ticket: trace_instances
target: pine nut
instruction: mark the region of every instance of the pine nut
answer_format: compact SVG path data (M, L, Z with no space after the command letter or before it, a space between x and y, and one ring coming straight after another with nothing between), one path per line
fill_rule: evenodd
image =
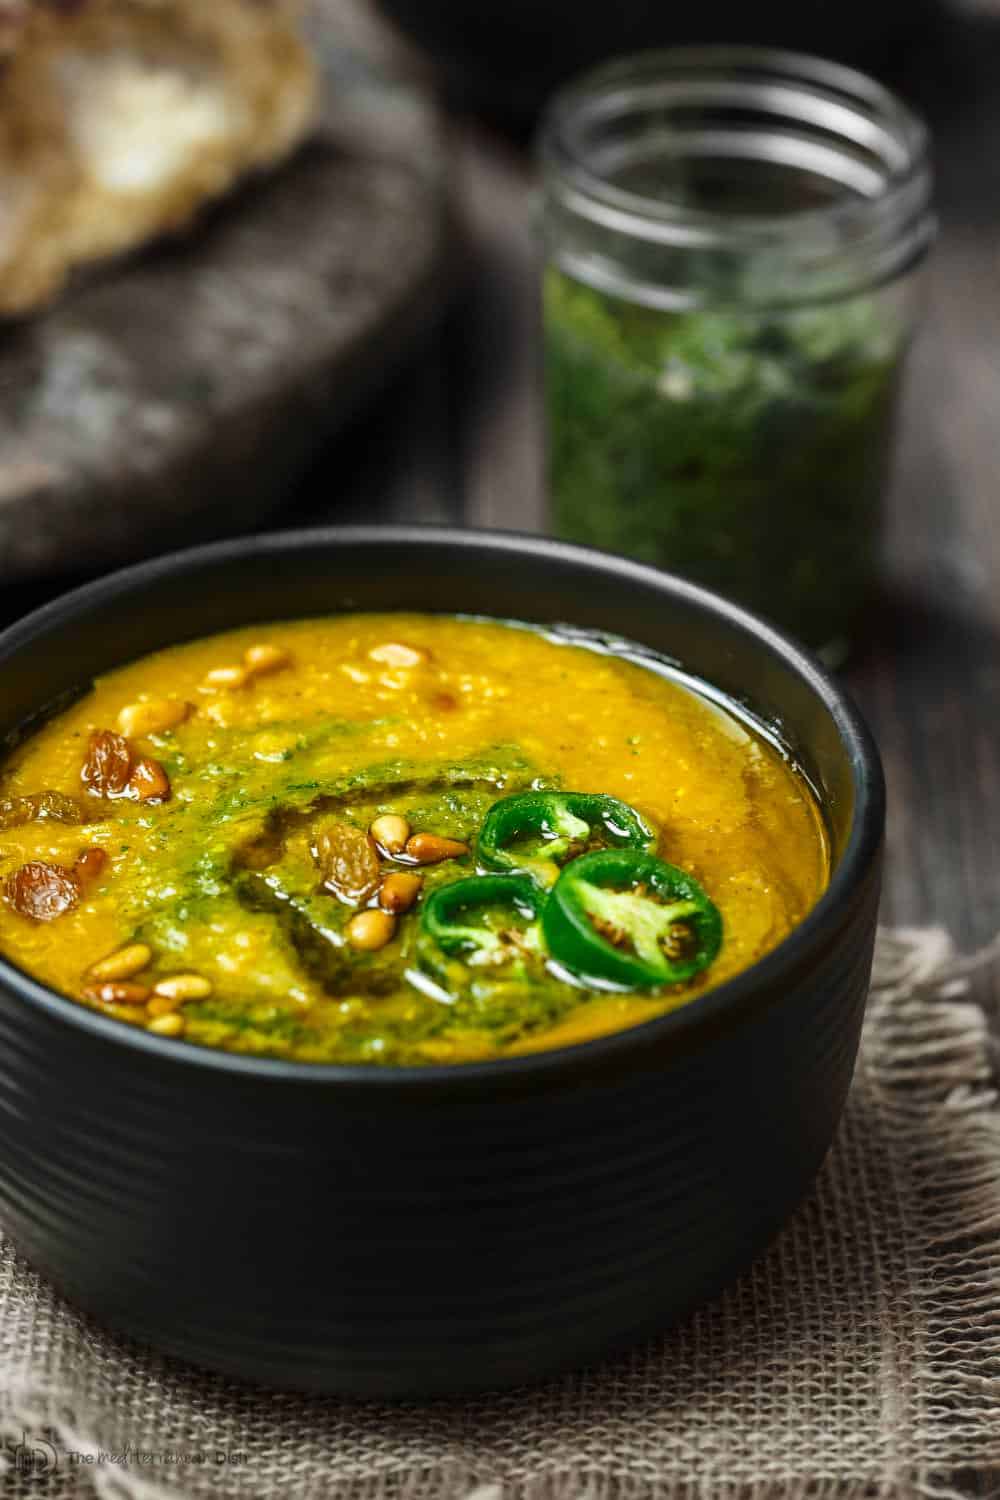
M396 926L395 917L376 908L357 913L347 925L346 932L352 946L363 951L376 951L384 947L394 936Z
M148 1016L154 1018L160 1017L177 1011L179 1004L177 1000L154 995L147 1004L146 1009Z
M388 854L397 854L403 851L410 836L411 826L404 817L391 814L386 814L376 818L370 826L369 832L379 846Z
M206 686L210 688L225 689L238 689L245 686L253 674L244 666L239 666L226 666L213 669L208 672L205 679Z
M423 876L413 873L395 872L386 876L382 883L379 893L379 903L384 911L394 914L404 913L412 908L418 898L423 882Z
M88 986L84 991L85 998L109 1005L122 1005L137 1006L144 1005L150 996L149 987L126 981L119 982L109 982Z
M90 977L98 981L113 981L129 979L147 967L152 959L152 951L148 945L140 943L129 945L118 950L92 965L88 971Z
M170 781L162 765L157 761L149 757L142 757L136 761L128 782L128 790L139 802L161 802L169 800L171 793Z
M418 864L431 864L458 857L469 852L469 846L462 842L437 836L429 833L419 833L412 836L406 844L406 854Z
M415 667L428 659L428 653L420 648L414 648L398 642L387 642L373 648L368 652L370 659L385 665L398 668L410 668Z
M182 1004L191 1001L207 998L212 992L212 985L209 980L197 974L188 973L172 975L158 981L153 988L154 995Z
M74 861L73 872L81 889L84 893L87 886L100 877L108 863L108 856L105 850L95 846L91 846L81 851Z
M158 1017L148 1023L147 1030L159 1036L174 1038L182 1036L186 1028L183 1018L178 1013L169 1013Z
M250 647L244 653L245 668L253 675L263 675L281 670L291 664L291 655L287 650L270 644L262 643Z
M178 700L150 700L129 705L122 709L118 717L118 728L123 735L130 738L136 737L140 738L167 731L186 721L194 710L191 704Z

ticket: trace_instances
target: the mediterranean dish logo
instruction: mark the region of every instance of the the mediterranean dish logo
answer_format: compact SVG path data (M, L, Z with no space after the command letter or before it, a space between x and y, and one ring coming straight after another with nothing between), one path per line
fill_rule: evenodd
M20 1478L43 1477L54 1472L59 1466L59 1454L56 1447L48 1438L22 1431L19 1437L8 1436L3 1443L3 1452L10 1469Z
M109 1449L100 1448L72 1449L57 1444L52 1433L44 1435L22 1431L20 1435L5 1437L0 1448L7 1470L22 1479L43 1478L61 1469L112 1468L139 1470L195 1466L205 1467L244 1466L249 1457L243 1450L202 1449L190 1450L168 1449L148 1449L133 1445Z

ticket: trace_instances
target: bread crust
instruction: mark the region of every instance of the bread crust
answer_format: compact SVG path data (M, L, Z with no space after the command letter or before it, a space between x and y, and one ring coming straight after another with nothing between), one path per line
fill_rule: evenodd
M0 316L25 314L52 299L74 268L129 252L159 236L184 230L204 204L231 190L246 174L270 167L290 153L308 133L316 112L317 86L315 67L294 26L295 7L284 0L0 0Z

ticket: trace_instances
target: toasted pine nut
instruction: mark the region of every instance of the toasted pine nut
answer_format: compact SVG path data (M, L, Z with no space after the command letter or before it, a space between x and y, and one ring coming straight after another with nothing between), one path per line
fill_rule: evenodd
M192 705L184 701L163 699L140 702L129 705L122 709L118 717L118 728L123 735L130 738L162 733L184 722L194 711Z
M85 998L109 1005L130 1005L135 1006L144 1005L150 996L149 987L126 981L119 982L109 982L88 986L84 991Z
M368 654L371 659L388 666L400 668L410 668L415 667L428 659L428 653L420 648L414 648L398 642L387 642L372 648Z
M154 995L147 1004L146 1011L149 1017L155 1018L178 1011L179 1004L177 1000Z
M170 781L162 765L150 757L141 757L136 761L129 780L128 789L140 802L163 801L169 800L171 793Z
M385 877L379 891L379 903L384 911L395 914L406 912L413 906L419 895L423 882L423 877L419 874L407 872L393 872Z
M152 959L152 951L148 945L141 943L126 946L114 952L91 966L88 972L90 977L98 981L115 981L129 979L147 967Z
M211 670L206 674L205 683L209 688L226 689L238 689L246 686L252 675L245 665L220 667Z
M410 836L411 826L405 818L398 815L386 814L376 818L370 826L369 832L378 845L388 854L397 854L403 851Z
M182 1036L185 1030L185 1022L179 1014L172 1012L157 1017L148 1023L147 1030L160 1036L174 1038Z
M157 996L181 1003L207 998L212 992L212 983L202 976L191 973L182 973L159 980L153 987L153 992Z
M107 865L108 857L106 851L96 846L90 846L79 853L74 862L73 873L83 890L101 875Z
M254 675L263 675L283 669L291 664L291 655L286 649L269 644L263 643L248 648L244 653L245 668Z
M349 922L346 929L348 938L352 946L363 951L376 951L385 946L393 937L396 926L395 917L385 912L374 908L357 913Z
M437 863L469 853L469 846L463 842L441 837L428 833L419 833L412 836L406 843L406 854L419 864L428 864Z

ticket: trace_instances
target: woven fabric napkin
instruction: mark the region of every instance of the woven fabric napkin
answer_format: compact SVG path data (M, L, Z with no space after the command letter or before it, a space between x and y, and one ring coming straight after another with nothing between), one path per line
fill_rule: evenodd
M177 1500L549 1500L814 1500L961 1494L1000 1462L1000 1125L984 1014L965 993L971 967L1000 957L1000 946L974 959L957 958L945 932L934 930L882 932L861 1057L846 1116L814 1192L767 1254L729 1291L672 1332L625 1358L534 1388L457 1403L397 1407L261 1392L166 1361L110 1336L59 1300L9 1247L0 1243L0 1435L6 1440L3 1500Z

